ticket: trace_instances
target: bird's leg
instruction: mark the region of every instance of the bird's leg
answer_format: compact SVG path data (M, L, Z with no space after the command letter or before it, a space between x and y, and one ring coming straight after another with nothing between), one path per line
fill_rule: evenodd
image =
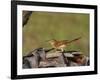
M61 48L61 52L64 52L64 50L65 49Z

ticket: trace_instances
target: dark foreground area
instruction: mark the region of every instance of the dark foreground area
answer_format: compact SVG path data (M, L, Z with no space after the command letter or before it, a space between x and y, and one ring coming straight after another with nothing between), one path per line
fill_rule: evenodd
M63 67L78 66L88 66L89 64L89 58L83 54L81 53L83 52L75 51L71 51L57 52L58 51L54 52L49 52L54 49L53 48L51 49L47 49L49 50L42 48L39 48L35 49L29 53L27 54L29 55L23 56L23 67L24 69L33 68L42 68L57 67Z

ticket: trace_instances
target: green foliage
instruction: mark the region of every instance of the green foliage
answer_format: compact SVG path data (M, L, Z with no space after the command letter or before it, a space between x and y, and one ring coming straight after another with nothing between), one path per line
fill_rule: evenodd
M31 51L33 49L40 47L51 48L51 45L47 42L45 41L48 40L52 39L63 40L71 40L81 36L83 38L81 39L80 39L78 43L76 42L71 43L71 44L66 47L66 50L75 50L82 51L84 54L89 55L89 14L69 13L65 13L43 12L33 12L28 22L23 28L23 55L27 54L27 52Z

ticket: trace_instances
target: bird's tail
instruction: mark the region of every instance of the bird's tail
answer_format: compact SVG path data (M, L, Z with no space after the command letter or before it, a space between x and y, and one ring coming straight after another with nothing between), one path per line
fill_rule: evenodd
M77 38L72 40L67 43L71 43L76 41L82 38L80 37Z

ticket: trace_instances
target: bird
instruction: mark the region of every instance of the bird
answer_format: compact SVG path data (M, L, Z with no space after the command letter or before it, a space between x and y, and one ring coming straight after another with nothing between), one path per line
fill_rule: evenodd
M63 52L65 47L69 44L78 40L82 38L81 37L77 37L79 38L76 38L72 40L68 41L70 40L60 40L52 39L48 41L51 45L56 51L59 50Z

